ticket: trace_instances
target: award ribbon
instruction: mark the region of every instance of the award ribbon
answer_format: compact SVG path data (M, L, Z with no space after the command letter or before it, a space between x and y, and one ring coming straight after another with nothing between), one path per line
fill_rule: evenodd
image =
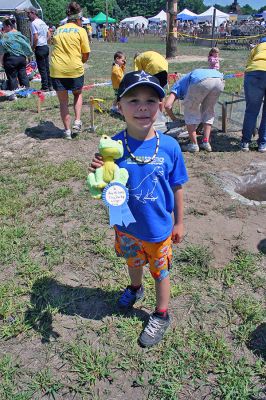
M136 221L127 203L129 198L128 190L125 186L120 183L116 182L111 182L113 183L108 184L103 191L102 198L105 203L109 209L109 222L111 226L116 225L123 226L123 223L126 227L131 223L137 222Z

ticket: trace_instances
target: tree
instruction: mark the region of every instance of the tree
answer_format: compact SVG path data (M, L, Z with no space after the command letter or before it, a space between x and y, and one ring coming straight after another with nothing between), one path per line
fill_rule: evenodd
M242 5L241 10L242 14L247 15L255 14L258 11L254 9L249 5L247 4L243 6Z
M44 18L46 22L50 22L54 24L58 24L60 21L66 17L66 11L67 5L69 1L67 0L39 0L39 2L43 10Z
M230 6L223 6L219 4L215 4L213 5L214 7L215 8L223 12L228 13L230 10Z
M178 56L177 55L177 39L174 34L174 31L176 27L176 23L177 5L177 0L167 0L167 12L169 16L168 29L167 35L166 50L166 58L170 58Z
M182 9L187 8L191 11L197 14L199 14L207 10L208 7L205 6L203 2L203 0L179 0L178 4L180 12Z

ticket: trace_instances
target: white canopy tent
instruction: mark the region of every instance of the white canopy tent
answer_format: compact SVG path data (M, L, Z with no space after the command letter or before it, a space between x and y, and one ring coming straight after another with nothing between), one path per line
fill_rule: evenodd
M88 18L82 17L82 24L85 25L89 24L90 23L90 19ZM66 24L68 19L67 16L65 19L61 20L59 24L62 25Z
M177 17L182 14L190 16L197 16L197 14L195 14L195 13L191 11L186 8L185 8L177 14Z
M142 16L136 16L134 17L130 17L126 18L119 22L122 24L125 24L130 26L134 28L135 28L136 24L139 24L140 28L144 23L144 27L147 28L149 20Z
M148 18L149 22L159 23L160 22L167 21L167 15L165 11L163 10L158 13L158 14L153 17Z
M3 11L7 11L24 10L32 6L36 6L29 0L0 0L0 10ZM35 7L37 8L41 10L41 8L39 7Z
M197 22L212 22L213 18L214 7L212 5L210 8L203 13L199 14L197 17ZM221 11L217 9L216 10L216 15L215 22L215 26L219 26L222 23L228 20L229 20L229 14L224 13Z

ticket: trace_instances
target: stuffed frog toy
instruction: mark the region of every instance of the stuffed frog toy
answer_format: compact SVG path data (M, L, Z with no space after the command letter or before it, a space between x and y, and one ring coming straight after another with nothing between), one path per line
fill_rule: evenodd
M103 158L104 164L101 168L97 168L95 172L88 175L87 181L91 195L94 199L100 199L102 196L102 191L109 183L113 182L117 182L126 185L128 178L128 171L124 168L120 168L115 164L114 160L118 159L122 157L124 152L122 140L115 141L106 135L103 135L100 140L99 147L99 153Z

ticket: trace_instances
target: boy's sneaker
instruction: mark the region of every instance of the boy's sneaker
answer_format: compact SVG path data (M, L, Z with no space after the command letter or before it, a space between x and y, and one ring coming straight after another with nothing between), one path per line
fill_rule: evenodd
M249 151L249 143L245 142L241 142L240 144L240 148L241 150L246 152Z
M125 311L129 311L132 308L136 301L140 300L144 295L144 288L142 285L138 290L134 290L129 286L127 286L123 293L120 297L118 301L118 306L121 310Z
M71 140L72 138L72 134L70 130L65 130L64 133L64 135L63 135L65 139Z
M204 150L208 152L211 152L212 150L212 148L209 142L203 142L199 145L200 149Z
M259 144L258 148L258 152L266 152L266 144Z
M188 143L190 144L184 145L183 144L182 149L183 151L187 151L191 153L199 152L199 148L198 144Z
M72 128L72 132L75 134L77 134L81 132L82 130L82 122L80 121L75 120Z
M155 345L161 341L165 333L165 332L170 324L170 318L168 314L167 315L167 319L157 316L156 313L152 313L150 317L148 323L145 328L141 334L139 338L139 344L143 347L150 347L154 345Z

